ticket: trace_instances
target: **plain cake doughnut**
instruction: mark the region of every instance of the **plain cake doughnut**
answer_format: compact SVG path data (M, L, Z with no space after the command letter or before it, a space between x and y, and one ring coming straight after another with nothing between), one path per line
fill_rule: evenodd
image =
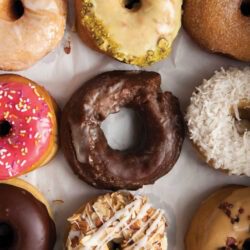
M242 61L250 61L250 0L184 0L184 6L183 23L184 27L191 37L202 47L214 53L224 54Z

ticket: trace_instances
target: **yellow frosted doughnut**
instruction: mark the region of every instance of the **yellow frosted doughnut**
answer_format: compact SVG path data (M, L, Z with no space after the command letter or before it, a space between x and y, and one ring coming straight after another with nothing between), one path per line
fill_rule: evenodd
M107 1L99 0L75 0L77 24L77 30L82 40L91 48L115 58L116 59L123 62L140 66L145 66L163 59L170 54L172 44L176 36L181 25L181 10L182 0L111 0Z

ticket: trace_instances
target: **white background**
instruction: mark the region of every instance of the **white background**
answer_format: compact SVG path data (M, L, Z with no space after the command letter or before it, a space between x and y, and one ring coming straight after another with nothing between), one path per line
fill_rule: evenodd
M231 177L207 167L197 156L188 139L186 139L179 160L171 172L151 186L146 186L138 192L151 196L153 202L166 210L170 224L169 232L170 250L184 250L183 242L185 233L191 218L199 203L213 190L226 184L240 183L250 185L250 179L245 177ZM87 80L99 73L111 70L140 69L136 67L120 63L104 55L95 52L86 47L72 30L73 24L73 18L72 1L70 5L70 16L64 40L58 48L30 69L18 73L29 78L46 87L62 108L73 92ZM210 78L215 70L225 67L236 66L243 67L247 65L230 59L204 52L193 43L182 29L174 45L173 52L169 58L146 69L155 71L160 73L162 77L162 89L172 91L179 99L184 114L192 92L201 82L205 78ZM43 168L34 171L23 178L33 184L47 197L54 211L55 221L57 226L58 238L56 249L62 249L67 224L66 219L88 199L105 191L94 189L78 179L72 172L65 160L60 150L55 159ZM124 111L118 115L114 115L106 121L103 127L111 145L122 149L131 142L131 128L133 124L130 114ZM72 50L68 56L64 51L64 45L67 40L71 41ZM126 129L120 129L124 121L127 125ZM62 200L63 202L58 202L54 200Z

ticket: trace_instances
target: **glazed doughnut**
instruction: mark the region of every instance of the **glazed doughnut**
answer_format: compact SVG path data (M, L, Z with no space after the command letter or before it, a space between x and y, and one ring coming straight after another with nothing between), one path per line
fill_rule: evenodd
M40 192L35 188L26 182L15 179L5 182L5 183L1 182L0 183L0 249L5 250L16 250L14 249L23 250L53 250L56 238L56 232L55 225L53 221L48 203Z
M186 0L184 3L184 7L183 24L186 30L193 39L202 47L213 53L225 54L226 55L242 61L250 61L250 0L202 0L204 1L196 0Z
M140 66L145 66L163 59L169 55L172 44L178 32L181 25L181 10L182 0L119 0L121 1L113 0L108 1L98 0L75 0L76 16L76 28L81 39L91 48L95 50L108 55L118 60L123 62Z
M249 229L250 213L250 187L229 186L220 189L203 202L195 214L186 236L186 250L246 250L250 249L250 233Z
M120 189L137 189L143 185L152 183L156 180L170 171L176 162L179 156L184 138L184 124L179 106L178 99L169 92L163 93L160 88L161 80L159 73L136 71L114 71L101 74L86 83L73 95L63 111L62 119L61 134L62 148L67 159L72 169L82 180L95 187L115 190ZM120 151L112 149L108 144L104 134L101 128L101 124L110 114L118 112L123 107L129 107L136 111L144 124L144 129L140 135L141 139L138 145L126 151Z
M57 122L56 118L57 106L46 90L40 86L28 79L17 75L0 75L0 180L5 180L28 172L49 162L53 157L57 150Z
M163 211L155 208L148 202L148 198L144 196L133 196L132 194L123 192L119 192L115 193L109 193L99 197L87 203L75 213L72 217L68 219L70 226L66 244L66 250L87 249L125 249L130 250L134 249L149 250L167 250L166 220Z
M42 58L56 47L64 35L64 31L66 23L66 4L65 0L0 0L0 35L1 39L0 48L0 70L22 70L28 68Z
M190 137L195 147L203 158L210 166L230 173L236 175L245 175L250 176L250 170L249 166L250 160L250 86L250 68L246 68L242 70L232 68L228 70L222 69L218 72L209 80L204 80L203 84L196 89L191 98L191 103L187 111L186 118L188 125Z

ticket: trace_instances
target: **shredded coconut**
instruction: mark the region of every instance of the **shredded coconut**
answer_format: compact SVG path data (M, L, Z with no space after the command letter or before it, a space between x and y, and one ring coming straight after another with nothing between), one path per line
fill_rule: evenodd
M206 162L213 161L215 169L223 169L229 171L230 174L240 175L244 174L250 177L250 131L245 131L243 135L239 134L235 125L235 119L240 120L238 106L242 100L250 101L250 68L246 67L245 69L241 70L234 68L227 70L222 69L218 72L209 80L204 80L203 84L196 89L191 98L191 103L187 111L186 118L188 125L191 139L201 150L206 155Z

